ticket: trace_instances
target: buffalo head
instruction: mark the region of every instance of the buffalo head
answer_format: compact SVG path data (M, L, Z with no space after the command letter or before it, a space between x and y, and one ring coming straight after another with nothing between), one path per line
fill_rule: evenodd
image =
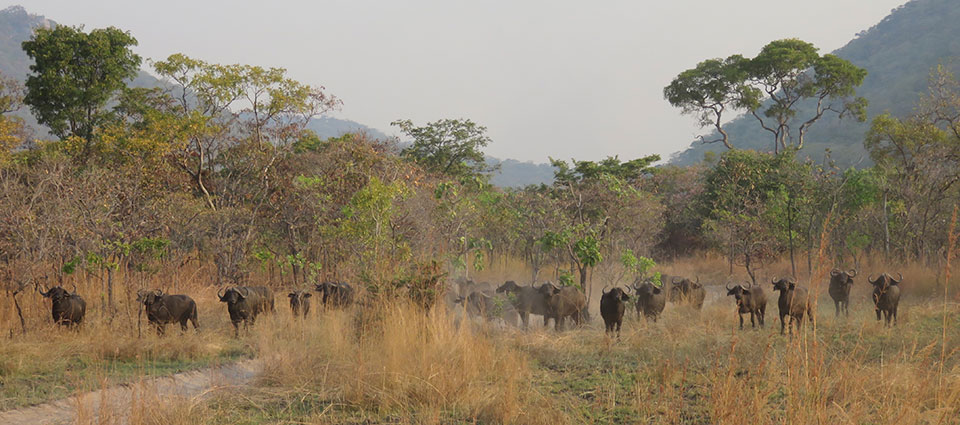
M220 302L224 302L230 305L234 305L245 299L248 295L249 290L246 288L228 288L225 292L221 289L218 293L218 297Z
M899 278L895 279L890 275L886 273L883 273L875 279L872 279L872 275L868 277L868 281L874 286L882 290L884 290L892 285L897 285L901 282L903 278L902 274L898 273Z
M779 278L775 277L771 281L774 291L784 291L791 290L795 289L797 284L796 280L792 277Z

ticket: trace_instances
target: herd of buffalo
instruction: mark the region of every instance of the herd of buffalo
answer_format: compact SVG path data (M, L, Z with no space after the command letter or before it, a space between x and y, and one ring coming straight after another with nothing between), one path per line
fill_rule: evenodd
M521 285L509 280L495 289L492 284L460 278L448 289L446 301L449 306L462 305L468 317L486 320L503 320L507 325L528 327L531 314L541 316L546 327L552 319L557 330L564 328L565 322L570 320L579 325L589 320L586 295L575 287L557 285L549 282L539 285ZM651 281L638 280L625 287L603 288L600 300L600 312L605 324L606 332L619 334L626 309L632 301L638 316L655 321L662 313L668 301L700 310L706 297L706 290L699 280L672 277L668 291ZM167 295L160 290L146 291L140 290L136 302L142 305L149 321L162 336L166 324L179 323L184 332L189 322L198 329L198 311L196 302L187 295ZM218 293L219 301L225 303L237 336L242 322L245 328L254 322L259 314L274 310L274 295L269 288L261 286L222 288ZM797 284L795 278L773 278L773 291L779 291L778 303L782 334L795 325L799 331L804 315L812 319L810 298L807 289ZM902 275L895 279L886 272L875 279L867 278L874 288L872 294L877 320L885 319L885 325L896 324ZM59 286L43 291L38 285L37 292L52 300L52 316L55 323L63 325L79 325L83 320L87 306L82 297ZM734 297L741 330L745 314L749 314L752 327L764 325L767 297L761 285L737 285L726 287L728 296ZM834 301L837 315L849 315L850 291L858 271L833 269L830 274L829 294ZM314 286L323 306L340 307L352 304L356 292L349 284L341 282L324 282ZM291 311L297 316L309 314L311 292L298 290L289 293Z

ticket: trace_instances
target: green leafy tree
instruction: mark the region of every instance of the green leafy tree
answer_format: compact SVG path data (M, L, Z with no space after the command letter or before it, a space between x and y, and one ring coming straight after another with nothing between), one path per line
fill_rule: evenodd
M727 149L734 149L722 124L727 112L735 112L755 104L757 99L761 94L759 90L747 84L747 72L744 65L747 59L740 55L734 55L724 59L708 59L698 64L695 68L687 70L678 75L664 90L664 97L672 105L681 109L684 114L696 116L701 128L712 125L720 135L719 139L707 140L700 135L701 142L706 143L722 142Z
M126 81L135 77L142 60L130 48L137 45L137 40L130 34L113 27L98 29L85 33L81 27L57 26L51 29L38 28L31 39L23 42L21 46L34 63L30 68L32 73L26 80L27 93L24 100L40 123L49 126L53 134L63 139L74 137L80 139L79 160L86 161L97 130L113 116L109 104L126 86Z
M700 139L706 143L721 142L729 149L735 148L721 124L727 110L745 110L758 120L760 127L774 137L774 152L786 151L789 146L801 150L806 135L811 127L827 114L835 114L842 118L849 116L861 122L866 119L866 99L856 96L855 89L862 84L867 72L846 60L831 54L821 56L812 44L796 39L783 39L768 43L755 58L747 59L737 54L724 59L710 59L678 75L664 90L664 96L673 106L681 108L683 113L697 116L701 126L713 125L721 137L713 140ZM808 115L799 116L806 106L810 105Z
M461 179L478 177L493 170L486 162L482 149L490 143L490 139L485 134L487 129L467 119L443 119L418 128L409 120L394 121L391 125L396 126L408 137L413 138L413 144L402 150L401 155L418 164L428 171Z
M11 150L15 148L23 142L25 126L22 119L8 114L19 110L23 104L23 88L19 81L7 77L0 72L0 166L9 161L11 154Z
M842 117L851 116L862 123L866 118L866 99L855 96L855 88L862 84L868 72L846 60L831 54L820 56L813 45L798 39L785 39L771 42L762 49L759 55L744 64L749 75L749 81L767 96L765 103L759 98L753 98L753 104L748 107L763 129L771 133L775 140L775 151L786 150L790 145L800 150L804 143L804 138L810 127L828 113L834 113ZM815 107L809 116L798 117L799 106L806 100L814 100ZM800 120L796 140L791 137L791 126L794 119Z

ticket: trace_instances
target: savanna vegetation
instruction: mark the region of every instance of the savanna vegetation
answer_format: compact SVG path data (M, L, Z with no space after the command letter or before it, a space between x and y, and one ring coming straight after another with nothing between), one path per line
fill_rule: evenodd
M146 63L166 83L141 89L127 84L144 61L130 50L137 39L118 29L91 30L60 26L40 30L22 47L34 61L26 83L0 78L0 282L5 295L0 305L0 411L15 408L118 382L246 358L258 358L264 368L253 386L215 392L200 400L138 398L128 409L130 423L925 423L957 423L960 412L960 313L949 273L956 246L956 206L960 200L960 85L946 67L931 70L930 88L912 115L875 117L863 144L876 166L842 169L827 154L817 162L797 155L807 129L826 113L866 116L856 90L867 71L798 40L774 41L757 57L706 61L666 89L667 99L722 131L718 108L744 109L770 133L770 152L742 149L728 139L729 149L692 166L655 165L659 158L554 161L554 183L509 190L491 186L482 150L490 141L483 126L466 119L394 122L410 143L353 134L323 140L307 129L309 121L341 106L340 100L322 88L291 79L283 69L209 62L179 54ZM573 330L515 329L497 321L473 320L454 301L460 278L481 281L551 282L583 293L593 320ZM605 336L596 313L602 288L647 280L669 287L666 276L696 277L708 290L703 309L671 303L658 323L637 319L630 308L620 339ZM770 286L773 276L791 276L811 293L812 320L791 337L776 333L776 298L771 294L767 328L738 331L734 302L720 290L730 283ZM184 333L170 325L162 338L150 329L136 300L138 290L157 288L196 299L201 329ZM221 288L244 285L267 285L277 296L277 309L234 338L225 307L215 296ZM317 303L305 319L290 315L283 294L327 281L349 281L359 293L353 305L337 309ZM901 313L893 329L875 321L867 274L903 273ZM57 326L51 319L51 303L35 290L60 285L86 299L86 315L80 327ZM858 270L850 317L835 317L826 288L833 267ZM26 108L54 134L53 140L34 140L11 112ZM814 98L824 105L800 127L790 127L796 101ZM104 422L81 414L77 422Z

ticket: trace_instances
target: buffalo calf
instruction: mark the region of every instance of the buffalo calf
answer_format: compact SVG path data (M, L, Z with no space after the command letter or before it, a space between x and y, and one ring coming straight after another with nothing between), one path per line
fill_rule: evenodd
M294 316L300 316L307 317L310 309L310 302L309 298L313 295L306 291L297 290L289 293L291 310Z
M184 333L188 328L188 321L192 323L195 330L198 329L198 312L196 302L187 295L165 295L161 290L147 291L140 290L137 294L137 302L143 304L147 315L148 321L156 327L159 335L163 335L166 324L179 322Z
M790 316L790 322L796 326L798 333L805 313L811 321L813 318L810 307L807 290L798 286L793 278L785 278L781 279L773 278L772 282L775 291L780 291L778 302L780 320L781 322L781 334L785 334L785 329L787 325L786 317Z
M895 279L887 273L883 273L876 279L871 279L872 275L868 277L868 281L875 287L872 296L874 301L877 320L881 321L881 313L884 317L885 321L885 326L891 326L891 320L896 324L898 307L901 294L899 285L904 277L898 273L900 279Z
M741 283L733 287L727 286L727 296L734 296L737 304L737 312L739 319L739 328L743 329L744 320L742 315L749 313L752 327L756 327L756 322L759 322L761 329L764 325L765 311L767 304L767 299L762 287L750 285L745 287Z
M608 291L602 291L602 295L600 301L600 314L604 321L607 335L615 331L619 340L623 317L629 296L623 289L616 287Z

